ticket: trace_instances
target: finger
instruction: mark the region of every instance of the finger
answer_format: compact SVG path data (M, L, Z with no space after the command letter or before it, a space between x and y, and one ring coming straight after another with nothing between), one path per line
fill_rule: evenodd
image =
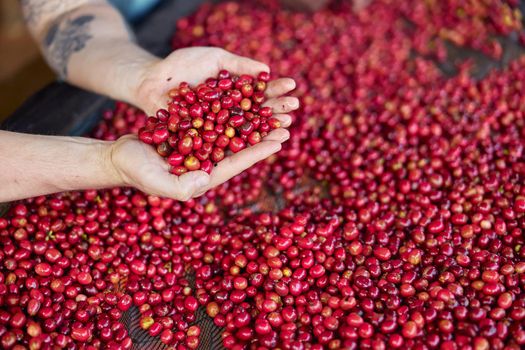
M147 112L149 112L151 116L156 116L157 111L161 109L168 109L168 107L171 101L171 99L167 97L167 90L166 92L162 94L162 96L154 100L151 107L147 109Z
M231 53L227 52L225 56L221 59L220 63L221 69L227 70L231 73L238 75L244 74L253 75L257 75L262 72L269 72L270 68L266 64L246 57L235 55Z
M156 97L154 98L149 98L145 105L136 106L146 113L147 116L156 116L156 112L160 109L165 109L168 103L164 99Z
M213 169L209 186L209 188L215 187L227 181L238 174L254 165L256 163L267 158L281 149L281 141L265 140L258 144L250 147L240 152L226 158L222 161Z
M299 102L298 98L289 96L284 96L286 97L281 97L268 100L263 105L263 107L271 107L274 114L286 113L290 112L299 108Z
M290 138L290 132L286 129L282 128L278 128L269 133L268 135L263 138L263 141L273 141L277 142L282 143L286 141Z
M273 117L279 120L281 124L281 127L286 128L288 128L292 123L292 118L290 115L286 114L277 114L273 115Z
M281 78L272 81L268 83L267 88L265 92L265 96L269 99L277 97L284 95L288 93L296 88L296 84L294 80L290 78Z
M139 85L140 96L137 96L136 105L150 116L155 116L155 114L159 109L166 108L169 102L168 91L173 87L172 83L163 79L158 80L151 78L147 78Z
M165 109L169 102L166 101L162 102L162 100L156 100L151 103L150 106L147 107L143 109L147 116L156 116L156 112L161 109Z
M192 198L194 194L202 191L203 189L208 187L211 179L207 173L203 171L192 171L179 176L168 174L166 177L159 179L158 185L162 190L162 195L168 197L181 201L186 201Z

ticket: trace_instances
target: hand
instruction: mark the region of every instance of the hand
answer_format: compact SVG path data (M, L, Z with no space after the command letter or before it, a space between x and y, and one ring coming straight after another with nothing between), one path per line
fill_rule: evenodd
M197 196L237 175L254 164L279 151L282 143L289 138L289 133L285 128L291 125L291 117L287 113L300 107L297 97L281 97L295 88L295 82L287 77L269 82L266 92L267 100L263 105L272 107L275 117L280 120L283 127L275 130L265 137L262 142L224 159L212 171L210 175L202 171L189 172L178 177L169 173L167 161L157 154L153 147L139 142L135 136L125 136L114 143L111 148L112 165L122 182L148 193L184 201ZM265 64L240 56L234 55L222 49L205 47L196 47L177 50L165 59L154 63L145 70L142 81L137 90L136 104L152 115L157 110L167 106L167 92L184 81L193 86L218 74L220 70L225 69L236 75L245 74L256 75L262 71L270 71Z
M217 76L220 70L225 69L236 75L247 74L254 76L263 71L269 72L269 68L266 64L244 57L232 54L220 48L208 47L192 47L176 50L165 59L154 62L145 69L135 94L134 103L150 115L155 115L156 111L167 106L168 100L167 94L169 90L177 86L182 82L186 82L193 86L205 81L207 78ZM291 125L291 118L287 113L299 108L299 100L294 97L281 97L296 88L295 80L288 78L282 78L269 82L266 92L267 101L262 105L273 107L274 117L280 120L282 127L286 128Z
M156 111L167 106L169 101L167 95L170 89L176 87L182 82L186 82L193 86L203 82L208 78L217 76L220 70L227 70L234 74L239 75L243 74L256 75L262 71L269 72L269 68L266 64L244 57L232 54L222 49L213 47L192 47L176 50L163 60L157 60L145 67L133 98L135 104L150 115L155 115ZM274 81L272 85L280 95L287 93L295 88L295 82L291 79L279 79ZM276 93L270 94L271 98L278 97ZM287 102L295 102L287 98Z
M203 171L192 171L179 176L171 175L168 170L168 163L150 146L139 141L135 135L123 136L109 147L109 156L105 157L110 161L109 166L116 178L116 182L126 186L131 186L149 194L185 201L203 194L208 190L223 183L258 162L277 152L281 149L281 143L289 139L289 132L284 129L275 129L262 142L224 159L215 167L210 175Z
M195 192L200 191L208 185L210 181L209 175L202 171L196 171L187 173L180 176L176 176L169 173L168 164L165 159L160 156L153 147L139 141L135 135L128 135L122 137L113 143L109 148L109 166L117 178L117 182L127 186L134 187L148 194L172 198L178 200L185 201L191 198Z

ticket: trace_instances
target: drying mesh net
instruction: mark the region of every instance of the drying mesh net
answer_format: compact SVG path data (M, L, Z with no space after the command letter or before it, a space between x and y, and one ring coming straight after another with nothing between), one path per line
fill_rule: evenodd
M160 350L169 349L169 347L160 341L160 337L153 337L149 335L148 331L142 329L139 324L141 316L138 308L133 306L122 315L121 321L127 329L133 344L132 350ZM201 328L201 333L199 337L200 342L198 349L224 349L222 342L222 329L214 324L213 320L207 315L204 307L200 307L196 312L196 318L195 322L189 325L197 325ZM194 287L194 275L190 273L187 277L191 287Z

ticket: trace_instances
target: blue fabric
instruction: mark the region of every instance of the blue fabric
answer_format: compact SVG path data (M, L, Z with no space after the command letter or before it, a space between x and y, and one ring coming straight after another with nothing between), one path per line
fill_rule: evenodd
M109 0L122 14L128 21L134 21L139 19L145 15L157 4L162 0Z

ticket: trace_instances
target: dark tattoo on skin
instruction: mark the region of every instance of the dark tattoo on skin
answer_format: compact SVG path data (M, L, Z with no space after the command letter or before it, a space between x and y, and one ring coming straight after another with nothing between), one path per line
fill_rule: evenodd
M89 31L90 22L94 20L94 15L82 15L72 19L66 19L55 23L51 26L46 35L43 42L43 47L50 65L59 73L62 78L67 78L67 67L71 55L82 50L86 44L92 37Z

